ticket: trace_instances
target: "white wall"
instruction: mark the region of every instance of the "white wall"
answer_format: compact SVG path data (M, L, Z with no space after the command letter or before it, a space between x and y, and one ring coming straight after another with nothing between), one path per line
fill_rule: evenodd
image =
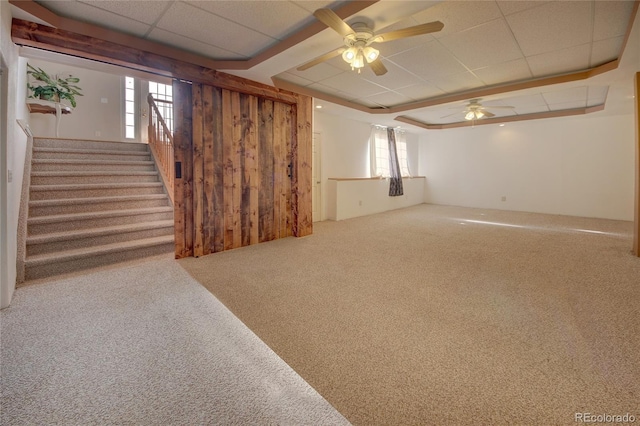
M366 123L314 110L314 132L320 133L322 158L322 189L323 195L321 220L332 218L329 212L336 212L335 200L336 192L327 179L334 178L357 178L370 177L369 162L369 139L371 131L371 125L376 123ZM409 165L412 174L418 174L419 166L419 147L418 136L411 133L406 134ZM379 196L375 185L369 185L361 188L366 192L368 187L375 193L363 193L361 199L375 199Z
M72 75L80 79L78 86L82 88L82 96L76 96L77 106L71 114L62 115L59 132L59 137L63 138L117 141L124 141L123 122L123 116L124 76L117 75L50 62L39 59L29 59L29 65L41 68L50 75ZM46 137L55 137L55 116L51 114L31 114L30 126L35 136Z
M603 113L595 113L590 115L509 123L502 127L495 125L485 125L469 128L430 131L420 137L420 174L426 176L425 201L429 203L615 219L633 220L634 180L634 114L608 116Z
M1 200L0 212L6 224L6 235L2 235L2 249L0 254L2 258L0 276L0 309L9 305L15 287L16 273L17 234L21 191L27 142L27 138L15 120L22 119L28 120L28 114L24 100L26 95L26 61L19 58L17 48L11 41L10 33L11 23L11 10L7 1L1 1L0 6L0 53L8 70L7 80L8 86L2 96L6 96L7 109L0 112L6 115L6 129L2 129L3 134L2 143L6 145L2 147L5 162L2 167L3 191L6 187L6 192L0 195ZM8 173L12 174L12 181L8 180Z

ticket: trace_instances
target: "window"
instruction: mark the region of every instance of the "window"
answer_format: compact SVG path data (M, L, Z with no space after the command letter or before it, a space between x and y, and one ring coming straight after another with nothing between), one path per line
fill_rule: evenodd
M149 81L149 92L156 102L156 104L170 132L173 133L173 118L172 89L172 85L170 85Z
M387 128L382 126L373 126L370 140L371 170L371 177L390 177L389 154L389 144L387 134ZM408 159L406 139L404 131L395 129L396 141L396 146L401 174L406 177L410 176L410 171L408 165Z
M135 81L133 77L125 77L125 139L136 139L136 128L135 123L136 119L135 112Z

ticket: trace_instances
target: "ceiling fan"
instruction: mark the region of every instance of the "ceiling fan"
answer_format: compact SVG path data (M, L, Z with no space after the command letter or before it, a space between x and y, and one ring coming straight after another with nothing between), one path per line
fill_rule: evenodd
M356 23L349 25L330 9L322 8L315 11L314 15L317 19L343 36L344 46L310 61L297 68L298 71L303 71L339 55L351 66L352 70L359 70L365 66L366 61L374 72L378 76L386 74L387 70L379 57L379 51L370 45L378 43L440 31L445 26L442 22L436 21L398 30L377 34L364 23Z
M496 115L489 111L480 103L481 99L470 99L465 108L462 112L464 115L465 120L475 120L485 118L490 118ZM510 106L492 106L489 108L496 109L513 109L516 107ZM461 112L457 112L441 117L442 118L446 118L455 115L459 114Z

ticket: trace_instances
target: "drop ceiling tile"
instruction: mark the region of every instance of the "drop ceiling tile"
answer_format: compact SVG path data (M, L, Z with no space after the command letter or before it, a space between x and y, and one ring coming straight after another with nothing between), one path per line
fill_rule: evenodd
M495 19L467 30L439 38L439 41L469 69L473 69L505 62L523 57L518 45L513 37L511 32L503 19Z
M237 60L248 59L248 57L232 52L223 49L219 47L206 44L200 41L191 39L180 35L175 34L165 30L154 28L148 36L147 39L203 56L215 58L223 60L227 59L232 60Z
M313 81L303 78L297 75L293 74L289 72L283 72L285 73L278 74L278 76L277 77L282 79L283 80L290 82L299 86L307 86L313 83Z
M128 1L115 1L111 0L89 1L85 1L78 2L91 5L91 6L111 12L127 18L133 19L150 25L156 22L167 8L171 1L165 0Z
M322 81L322 84L352 96L352 98L363 98L386 91L385 89L360 77L356 72L345 72Z
M595 6L594 27L593 40L596 41L624 35L627 29L633 7L633 1L596 1Z
M423 46L394 56L390 61L410 72L424 79L430 80L436 77L446 75L457 74L468 70L447 51L438 41L433 41Z
M606 99L609 90L609 86L588 86L588 94L587 98L589 105L595 105L603 103Z
M473 70L474 74L480 78L486 85L491 85L533 78L527 62L525 59L519 59L517 60L511 61Z
M333 1L311 0L302 0L298 1L291 1L296 4L300 7L312 13L316 10L322 8L327 8L335 9L341 5L347 3L346 1Z
M542 94L537 93L535 94L525 95L505 98L500 100L506 105L513 106L517 109L522 110L530 108L544 107L546 111L546 102Z
M273 38L282 39L306 25L316 21L311 13L294 3L283 1L246 1L220 1L190 1L186 2L226 19Z
M387 42L374 44L374 47L379 50L381 55L384 57L391 57L399 53L427 44L435 39L431 33L417 36L394 40ZM410 17L380 30L375 31L379 34L411 27L419 24L411 17Z
M362 77L371 82L382 86L389 89L394 90L403 87L424 83L423 80L399 67L390 61L382 59L382 61L388 71L387 73L381 76L376 76L370 68L366 66L362 73Z
M582 1L558 1L549 3L507 16L506 18L525 56L537 55L591 42L591 25L592 15L591 10L592 2Z
M575 100L577 101L571 101L558 103L549 105L549 109L552 111L566 110L580 108L585 108L586 106L586 100L579 100L581 101Z
M68 1L48 1L39 3L59 15L75 19L79 21L93 24L112 29L140 37L144 36L149 30L151 26L127 17L124 17L87 4Z
M427 9L423 12L418 13L413 16L414 20L420 24L435 21L442 21L445 27L439 32L432 35L436 38L440 38L450 34L468 29L494 19L500 18L502 14L495 1L445 1Z
M175 2L158 23L157 27L180 35L231 51L241 55L253 56L270 45L274 44L277 40L222 18L186 3Z
M331 87L318 83L314 83L308 86L308 87L314 90L324 93L337 96L342 98L345 94L341 92L341 91ZM351 97L346 97L349 98L353 98Z
M545 1L537 0L533 0L529 1L525 0L516 0L502 1L498 0L497 2L498 6L502 12L505 16L519 12L528 9L539 6L545 3Z
M591 47L589 43L584 45L528 57L527 61L534 77L539 77L571 72L583 70L589 68L589 60Z
M410 98L414 100L421 100L433 97L441 96L447 93L429 83L422 84L414 85L394 90L397 92Z
M622 53L621 51L624 41L624 36L620 36L604 40L595 41L592 46L590 66L594 67L611 61L620 58Z
M337 68L331 65L327 61L314 66L308 69L303 71L299 71L294 68L289 70L290 73L309 80L316 82L322 81L326 79L345 72L346 71Z
M466 72L457 74L442 76L430 80L430 82L445 92L450 93L458 92L472 89L484 86L483 82L470 72Z
M567 89L559 90L555 91L543 92L542 95L549 106L555 104L561 103L576 102L582 102L583 106L586 104L587 94L587 86L580 86Z
M364 98L365 99L383 106L388 107L412 102L412 99L392 91L389 91L378 94Z
M535 113L548 112L549 110L548 106L545 103L544 105L532 106L525 106L519 107L514 110L517 115L533 114Z

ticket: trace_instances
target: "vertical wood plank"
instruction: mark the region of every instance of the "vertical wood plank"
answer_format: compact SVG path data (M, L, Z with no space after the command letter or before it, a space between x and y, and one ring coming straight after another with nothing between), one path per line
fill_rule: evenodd
M193 242L192 177L192 112L191 85L185 82L173 81L174 107L174 161L181 164L182 177L175 180L174 191L174 224L175 246L175 258L181 258L193 256Z
M242 168L243 158L242 154L244 147L242 136L242 127L240 99L240 92L231 92L231 107L229 111L230 116L229 118L232 122L232 160L232 197L231 201L232 207L232 244L231 248L237 248L242 246L242 226L241 215L242 193Z
M222 124L223 163L223 188L224 210L224 250L226 250L234 248L234 206L233 202L234 196L234 152L234 126L232 108L232 92L226 90L222 90Z
M285 161L286 167L286 179L284 182L283 195L284 193L284 217L282 227L284 233L283 237L292 236L293 234L292 203L294 198L293 195L293 177L295 173L293 162L293 156L292 152L294 131L293 133L295 120L292 119L292 109L291 105L283 104L284 110L285 127L283 129Z
M204 211L204 173L203 118L202 95L202 84L193 83L192 86L192 129L193 151L193 200L194 222L194 237L193 256L198 257L204 255L203 242L205 222Z
M211 86L203 86L202 91L203 140L203 212L204 221L203 226L203 247L202 254L205 255L212 253L214 249L215 227L214 223L215 217L214 194L215 193L214 186L215 178L214 174L215 160L213 148L214 133L213 106L213 94L214 88Z
M299 95L297 105L293 108L295 120L295 132L293 142L292 151L294 168L293 183L293 234L298 237L302 237L311 234L313 229L312 214L312 171L311 167L312 159L312 99L307 96Z
M241 191L240 212L241 246L246 246L250 244L250 178L248 165L251 162L249 144L249 135L251 131L251 126L249 114L249 105L251 96L241 93L239 97L240 117L238 129L239 133L237 136L239 140L240 160L239 168L241 175Z
M273 121L274 101L260 98L258 102L258 107L260 116L259 133L259 175L260 179L259 186L259 242L271 241L275 238L274 229L274 161L273 138Z
M212 114L211 118L213 138L213 208L212 212L213 216L213 246L212 250L214 253L224 251L225 225L224 186L225 164L223 137L223 100L222 89L212 88Z
M633 255L640 257L640 72L635 74L634 82L635 98L635 182L634 225Z
M274 167L274 238L282 238L286 236L286 231L283 235L283 217L286 222L286 208L284 188L287 179L286 160L286 146L283 142L285 138L283 131L285 125L285 121L283 104L278 102L274 102L273 123L273 145Z
M250 193L249 206L249 244L255 244L259 243L259 222L258 218L259 200L259 179L258 166L259 162L258 139L257 129L258 117L258 98L250 95L248 109L248 113L250 124L250 128L245 148L246 148L245 155L246 155L245 164L249 178L249 189Z

